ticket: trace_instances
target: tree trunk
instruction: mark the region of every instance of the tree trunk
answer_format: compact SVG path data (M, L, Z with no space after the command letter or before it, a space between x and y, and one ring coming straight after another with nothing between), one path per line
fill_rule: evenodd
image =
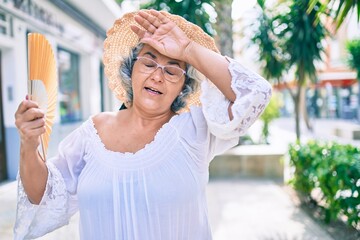
M300 142L300 116L299 105L299 101L294 101L295 115L295 124L296 138L297 142Z
M300 111L300 101L302 93L304 89L305 88L300 85L297 86L297 91L295 95L293 100L294 100L295 119L296 140L300 143L301 137L300 119L301 112Z
M313 131L313 128L311 123L309 117L306 98L306 90L305 88L302 92L301 90L300 101L300 105L301 113L303 117L305 123L308 130Z
M226 56L233 57L233 29L232 14L231 16L232 10L232 4L233 0L218 0L214 1L215 5L215 9L217 13L217 20L215 30L216 28L217 34L216 40L222 54Z

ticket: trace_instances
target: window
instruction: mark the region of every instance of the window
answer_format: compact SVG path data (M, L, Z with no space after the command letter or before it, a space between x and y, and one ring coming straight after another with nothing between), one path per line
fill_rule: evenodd
M76 54L62 48L58 48L58 57L59 85L59 94L58 96L60 104L60 111L61 123L67 123L79 121L81 120L81 106L80 102L79 81L79 56Z
M0 12L0 34L3 35L8 35L9 33L9 20L6 14L2 12Z

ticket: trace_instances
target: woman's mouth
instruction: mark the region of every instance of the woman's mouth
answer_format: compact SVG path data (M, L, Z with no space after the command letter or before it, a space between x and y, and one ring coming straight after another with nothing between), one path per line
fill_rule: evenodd
M152 94L158 94L156 95L164 94L156 89L149 87L145 87L145 90L151 93Z

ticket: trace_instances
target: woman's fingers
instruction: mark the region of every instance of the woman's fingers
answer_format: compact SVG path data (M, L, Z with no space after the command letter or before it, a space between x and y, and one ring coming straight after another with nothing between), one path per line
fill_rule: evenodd
M40 118L29 122L23 122L18 128L21 140L24 147L32 149L36 149L39 146L40 142L40 136L46 132L45 122L45 118Z
M33 101L29 100L23 100L19 105L17 110L15 114L15 124L18 129L23 146L31 147L31 149L35 149L39 146L40 142L40 136L46 131L45 122L45 114L44 110L40 109L37 103Z
M150 10L149 11L150 15L155 19L156 19L156 24L159 24L155 26L159 27L161 24L165 24L169 22L171 20L169 19L162 13L158 11L152 9Z
M34 150L39 146L40 142L40 136L46 132L45 122L44 118L42 118L29 122L25 122L19 127L18 128L20 136L22 146L25 148Z
M163 14L155 10L143 10L138 12L138 13L135 17L135 21L140 25L147 31L151 33L154 33L161 25L169 23L171 21Z
M19 105L17 110L15 114L21 114L23 113L30 108L38 108L38 104L36 102L29 100L23 100Z
M18 109L15 114L15 123L18 128L25 122L30 122L40 118L44 118L45 114L43 110L35 107L33 107L27 108L29 107L25 105L27 104L20 104L19 108Z
M45 120L44 118L40 118L29 122L24 122L24 124L22 124L19 130L24 136L31 137L37 137L43 133L45 132Z
M147 10L149 11L145 11L139 12L139 15L143 17L156 28L160 27L163 22L162 23L161 18L158 17L159 13L161 15L163 15L158 12L154 10Z
M44 118L45 114L43 110L39 108L37 103L33 101L27 100L23 100L25 101L22 101L17 110L15 114L15 124L17 128L21 131L23 131L28 128L31 129L42 127L45 123L45 119Z
M130 27L132 31L136 34L137 34L137 35L140 39L144 37L146 32L146 31L141 29L137 26L135 25L131 25Z
M29 121L33 121L40 118L44 118L45 114L43 110L38 108L29 108L25 113L24 111L22 118L23 116L23 121L27 122Z
M28 125L29 123L29 127L30 129L34 129L43 128L45 125L45 118L39 118L30 122L27 122Z
M142 11L140 11L135 17L135 21L141 26L148 32L152 34L157 30L157 27L152 24L148 19L148 15L149 17L150 15Z

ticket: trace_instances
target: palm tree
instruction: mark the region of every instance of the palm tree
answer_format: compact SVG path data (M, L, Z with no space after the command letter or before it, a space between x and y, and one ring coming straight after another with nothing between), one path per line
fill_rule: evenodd
M353 11L356 12L358 21L360 21L360 1L358 0L311 0L309 4L309 8L308 11L312 11L317 5L317 9L319 9L319 13L325 13L331 15L329 16L334 16L334 20L338 21L337 22L337 29L341 26L343 22L349 14L353 12Z
M276 36L274 33L272 14L271 11L266 9L264 0L257 0L259 7L260 5L261 11L257 19L252 26L253 29L255 29L253 37L251 39L252 43L258 45L259 49L258 51L259 55L259 59L262 67L263 75L266 79L272 79L276 81L276 83L280 83L284 72L286 67L284 59L283 50L280 46L280 42L276 40Z
M140 7L143 9L147 9L166 10L171 13L184 17L187 20L199 26L207 33L211 36L215 35L215 31L213 28L211 21L210 22L211 17L206 10L205 5L207 5L207 7L214 8L213 0L184 0L180 1L168 0L152 0L147 3L141 5Z
M277 84L281 82L282 77L285 70L285 62L283 61L282 50L278 45L278 41L274 41L274 36L272 23L271 12L265 8L265 4L264 0L257 0L258 4L261 10L258 15L257 20L252 26L255 31L253 36L251 39L252 43L258 44L259 49L258 51L259 55L258 59L260 62L264 78L271 80L274 80ZM263 113L260 118L263 122L262 134L264 142L268 144L269 126L270 122L279 115L278 102L272 98L268 106Z
M258 19L268 25L260 27L257 34L256 33L252 41L260 47L260 58L266 63L264 67L270 76L277 78L278 81L283 82L286 86L286 82L281 77L283 73L288 72L290 68L295 70L295 74L296 90L288 89L294 102L296 133L297 140L300 141L300 117L301 103L304 102L305 88L310 81L316 82L316 76L315 61L321 61L321 54L324 50L322 41L327 34L326 30L320 21L315 21L317 17L317 13L315 9L308 11L308 5L310 0L302 0L294 1L286 0L281 2L275 9L282 9L282 12L275 12L273 17L266 16ZM264 0L259 0L258 2L264 11Z

